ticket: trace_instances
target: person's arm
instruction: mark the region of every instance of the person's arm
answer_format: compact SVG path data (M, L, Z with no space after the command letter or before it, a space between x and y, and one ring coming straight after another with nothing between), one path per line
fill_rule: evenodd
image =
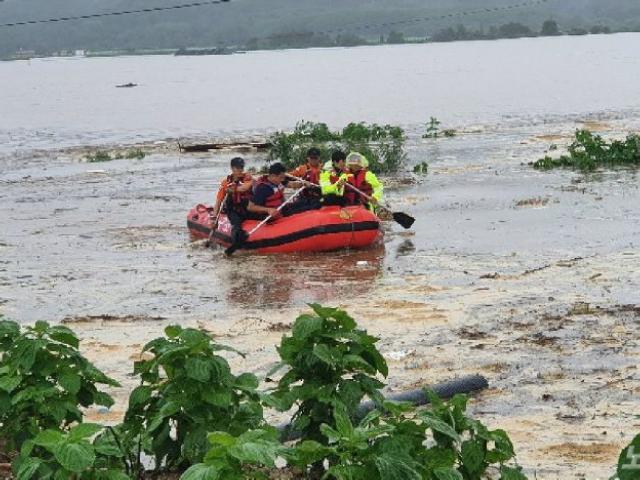
M244 193L250 190L253 186L253 179L249 176L247 180L237 186L237 191L241 193Z
M248 202L247 211L255 213L260 213L269 215L273 215L278 209L266 207L262 205L260 205L265 203L268 196L271 195L271 188L265 185L259 185L254 194L253 199Z
M321 191L322 195L335 195L342 196L344 192L344 185L347 180L346 174L342 174L339 178L338 182L331 184L331 172L323 171L320 176L320 183Z
M223 180L220 185L219 189L216 196L216 202L213 210L211 216L216 217L220 211L222 204L227 192L227 184L226 180Z
M365 175L365 181L371 185L373 190L372 197L377 203L382 202L383 192L383 186L376 176L376 175L369 171L367 171Z

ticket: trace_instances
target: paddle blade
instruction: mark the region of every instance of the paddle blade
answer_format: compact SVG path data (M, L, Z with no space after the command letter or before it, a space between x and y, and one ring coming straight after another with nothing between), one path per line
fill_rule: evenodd
M401 225L403 228L408 229L412 226L416 219L407 214L402 212L393 212L393 217L394 221Z

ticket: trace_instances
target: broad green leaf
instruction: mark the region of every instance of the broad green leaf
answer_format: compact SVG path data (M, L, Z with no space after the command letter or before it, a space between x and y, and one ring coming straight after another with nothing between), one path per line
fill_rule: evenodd
M483 473L485 466L486 444L477 438L473 440L468 440L463 442L461 448L461 456L463 468L471 477L475 477L478 474Z
M344 407L340 406L334 408L333 414L337 430L341 436L348 438L353 435L353 426L348 416Z
M151 397L153 391L151 387L144 385L140 385L134 389L131 393L129 397L129 408L135 408L136 406L145 404Z
M205 332L191 328L187 328L182 331L179 335L179 339L181 340L190 347L193 347L201 343L209 343L211 339Z
M108 470L102 474L102 478L105 480L131 480L131 477L130 477L123 472L118 470L116 470L110 469L112 470Z
M258 439L244 443L239 442L228 449L228 454L232 456L241 462L255 464L268 467L275 467L274 461L280 454L283 448L279 442L271 440L262 440Z
M421 415L420 417L424 424L428 427L432 429L433 431L438 432L447 436L455 441L459 441L460 438L457 432L449 425L445 422L439 419L433 417L429 415Z
M162 406L160 410L159 415L164 418L172 416L179 412L181 408L180 404L174 401L169 401Z
M186 372L188 377L200 382L204 383L208 382L211 376L211 365L210 360L198 357L191 357L186 360L185 365Z
M498 429L498 430L489 431L485 434L480 436L494 442L494 448L487 453L487 461L490 463L503 463L515 457L514 447L506 432Z
M166 336L173 339L178 337L182 331L182 327L178 325L170 325L166 327L164 331L165 331Z
M292 335L295 340L301 341L305 341L308 337L321 330L323 323L323 319L316 316L308 315L301 315L296 320L292 328Z
M66 469L75 473L79 473L91 466L95 460L95 453L93 448L87 441L81 441L76 443L66 442L64 443L55 450L54 455L57 461Z
M32 367L35 362L36 356L38 352L43 345L41 340L22 339L16 351L18 357L18 361L20 365L25 371L29 371Z
M32 440L35 445L41 446L52 452L64 439L64 435L60 431L54 430L45 430L37 434L37 436Z
M0 377L0 389L10 393L21 383L22 379L23 378L19 375L15 376L4 376Z
M66 327L62 326L55 326L49 329L49 337L53 340L70 346L76 348L79 346L79 341L77 337L73 331Z
M0 340L5 339L12 339L16 337L20 334L20 328L18 323L13 321L4 320L0 320Z
M203 464L197 464L192 466L184 472L180 478L180 480L217 480L222 477L220 477L220 471L216 467Z
M29 457L21 461L20 466L17 472L16 476L16 480L30 480L37 471L42 463L43 463L41 459L37 458L33 458Z
M219 432L213 432L208 435L208 439L211 444L214 445L230 446L235 444L237 440L234 436L226 432L217 431Z
M464 480L463 476L459 472L453 468L439 468L434 470L433 474L437 480Z
M243 373L236 378L234 386L240 389L250 391L254 391L260 385L256 376L250 373Z
M202 397L204 401L212 405L225 408L230 406L233 401L233 397L232 392L227 390L219 391L208 390L202 393Z
M527 478L520 470L515 468L509 467L503 465L500 469L500 480L527 480ZM634 480L640 479L640 475L637 475Z
M112 431L107 428L103 433L96 438L93 443L94 449L97 454L103 455L109 457L114 457L118 458L123 457L125 452L122 452L116 440Z
M68 392L74 394L74 395L78 393L81 387L81 377L77 374L71 371L66 371L61 373L58 379L59 384Z
M333 448L325 446L315 441L307 440L297 445L294 451L283 454L291 463L304 468L308 465L321 461L334 452Z
M638 434L627 447L623 449L619 457L617 470L617 474L620 480L640 480L640 468L636 467L640 462L639 456L640 454L640 434Z
M110 407L115 403L112 397L106 393L104 392L96 392L93 399L93 403L96 405L104 406L109 408Z
M336 365L337 358L334 357L332 350L327 345L323 344L318 344L313 347L313 354L322 361L332 367Z
M336 430L325 424L321 424L320 429L321 433L327 438L328 443L332 444L338 442L338 441L341 437L340 433Z
M98 424L92 423L81 423L71 428L69 434L69 438L71 441L75 441L91 437L102 430L103 426Z
M415 468L416 464L410 458L402 456L393 456L386 454L375 456L374 462L378 471L380 474L380 478L386 480L422 480L422 476Z

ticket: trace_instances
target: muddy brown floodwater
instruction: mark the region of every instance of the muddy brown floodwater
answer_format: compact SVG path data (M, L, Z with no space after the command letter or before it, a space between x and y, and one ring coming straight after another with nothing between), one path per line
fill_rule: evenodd
M89 164L82 160L82 150L50 150L3 156L0 197L2 232L0 236L0 313L24 323L40 319L68 324L83 338L82 351L124 385L114 392L118 403L109 411L89 411L91 419L115 423L122 415L132 380L127 376L143 344L174 322L204 328L249 356L231 359L233 367L263 376L276 359L275 345L308 301L345 306L366 329L381 337L380 348L390 361L389 391L395 391L478 372L488 377L491 388L473 398L472 413L494 428L504 428L513 438L520 462L533 479L609 478L622 445L640 430L640 388L639 359L640 211L637 173L630 171L604 172L587 176L567 171L540 173L525 164L542 154L551 142L565 146L578 123L559 124L467 131L454 138L429 141L410 131L409 162L429 160L429 175L388 182L388 201L418 218L411 232L388 223L383 245L369 250L310 255L223 257L221 251L190 243L185 225L186 213L193 204L210 199L232 153L180 155L173 144L148 146L147 158ZM604 134L619 134L637 125L630 118L600 124ZM246 155L251 165L258 166L263 159L252 153Z

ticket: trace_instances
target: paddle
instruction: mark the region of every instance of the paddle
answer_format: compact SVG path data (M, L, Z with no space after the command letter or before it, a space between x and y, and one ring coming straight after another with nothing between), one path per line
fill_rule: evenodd
M220 204L220 207L216 215L215 219L212 219L211 230L208 238L205 244L206 249L211 246L211 242L213 238L222 209L226 202L230 192L226 192L225 196Z
M403 212L394 212L388 207L382 204L377 203L380 208L391 213L394 220L404 228L408 229L412 226L415 221L415 218ZM347 182L344 184L370 201L374 201L376 200L358 189L354 186ZM305 182L314 186L320 187L320 186L311 182L308 182L300 178L287 174L290 178Z
M234 243L229 247L225 250L225 254L230 256L238 249L239 249L246 240L259 229L263 226L276 215L281 212L284 207L288 204L292 202L307 186L306 185L296 191L295 191L293 195L279 206L274 214L268 216L252 229L247 235L244 241Z

